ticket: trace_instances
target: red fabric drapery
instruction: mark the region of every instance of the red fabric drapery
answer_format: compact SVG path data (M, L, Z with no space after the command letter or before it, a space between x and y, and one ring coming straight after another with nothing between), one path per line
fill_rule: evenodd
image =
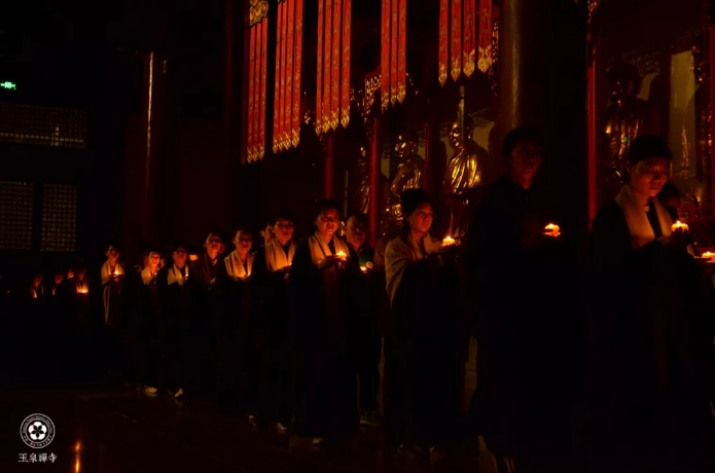
M298 145L300 136L300 102L302 51L303 9L304 0L279 0L276 50L276 73L274 81L275 92L274 97L273 138L273 151L277 152L289 149Z
M439 28L438 79L443 87L449 75L456 82L462 73L467 77L471 77L477 67L485 73L491 68L494 59L492 46L494 17L493 12L493 0L479 0L479 7L477 11L477 0L440 0Z
M249 22L250 31L249 40L249 67L248 108L247 158L250 163L263 158L265 154L266 137L265 132L265 118L266 114L265 105L266 90L268 22L266 18L268 11L268 5L267 1L251 0Z
M387 109L390 104L394 105L403 101L406 95L406 89L407 75L406 71L407 19L407 0L382 0L381 43L381 106L383 111Z
M351 0L318 0L317 78L316 93L316 113L315 128L317 134L325 133L336 130L341 125L347 127L350 117L350 66L351 44L351 14L352 4Z

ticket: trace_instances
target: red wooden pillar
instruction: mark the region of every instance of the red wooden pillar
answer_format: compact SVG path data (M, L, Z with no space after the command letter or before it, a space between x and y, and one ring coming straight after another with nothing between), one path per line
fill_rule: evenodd
M597 120L596 116L597 102L596 96L597 80L597 51L598 45L594 43L591 48L590 52L591 56L588 66L587 73L587 164L588 186L588 205L589 229L594 219L597 211L598 202L597 183ZM590 42L594 38L589 38Z
M369 158L370 187L369 204L369 211L370 245L374 248L380 232L379 225L379 210L378 203L380 195L379 182L379 176L381 172L380 167L379 144L379 133L380 117L375 115L373 119L373 124L372 135Z
M433 167L432 169L431 154L432 138L433 128L430 121L426 120L424 124L425 139L424 158L424 171L421 178L421 187L431 194L436 195L431 180Z
M708 27L709 67L710 95L710 111L715 110L715 71L713 65L715 65L715 12L712 11L715 7L710 6ZM715 211L715 153L713 153L713 145L711 144L709 149L710 155L710 172L711 182L710 186L711 198L711 212ZM710 125L710 133L711 137L715 137L715 121L711 116Z
M327 148L324 172L324 193L326 198L334 198L334 133L330 131L327 135Z

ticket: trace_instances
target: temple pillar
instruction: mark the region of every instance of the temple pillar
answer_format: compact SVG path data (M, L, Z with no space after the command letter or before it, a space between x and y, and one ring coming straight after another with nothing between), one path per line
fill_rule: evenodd
M586 1L545 0L537 2L530 0L502 0L500 11L500 32L498 72L499 82L499 102L497 123L494 137L500 144L507 132L516 126L533 126L543 131L546 148L539 177L552 192L555 203L567 221L561 226L585 237L588 225L588 188L586 132L586 81L587 59L586 32Z

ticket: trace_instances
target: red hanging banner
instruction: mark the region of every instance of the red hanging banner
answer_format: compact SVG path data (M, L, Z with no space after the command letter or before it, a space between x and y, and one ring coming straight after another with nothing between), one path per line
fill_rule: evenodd
M451 17L452 21L451 30L451 48L450 50L451 76L454 81L457 81L461 73L462 32L462 0L452 0Z
M256 43L257 28L252 26L250 30L249 57L249 67L248 114L248 126L247 149L247 158L250 163L253 159L254 153L254 147L256 140L254 133L253 125L255 121L255 103L254 99L255 89L257 85L255 81L256 59Z
M350 75L351 71L350 67L351 51L351 14L352 4L351 0L343 0L343 45L341 67L342 65L341 92L341 111L340 122L344 129L348 126L350 119L350 101L351 97L350 88Z
M330 128L330 119L332 80L331 76L332 70L332 19L333 15L332 0L326 0L324 15L325 18L324 55L323 90L323 102L324 106L323 113L322 133L327 133Z
M383 112L387 109L390 103L390 76L391 62L390 58L391 34L390 30L391 24L391 0L382 0L382 6L381 15L382 19L381 26L381 64L380 68L381 76L381 107Z
M471 77L476 68L476 22L477 18L476 11L476 0L464 0L464 6L463 38L462 51L462 68L466 77Z
M266 97L267 75L267 64L268 22L264 21L259 24L259 34L261 39L260 58L260 84L259 105L258 128L259 126L258 141L258 152L257 159L261 159L265 156L266 142Z
M398 42L399 6L399 0L392 0L391 9L391 29L390 52L391 57L390 86L390 101L394 107L397 99L398 67Z
M292 118L291 141L292 147L297 147L300 141L301 107L301 85L302 63L302 45L303 23L303 0L295 0L295 45L294 56L293 83Z
M449 58L449 10L450 0L440 0L439 27L439 42L438 59L439 63L438 70L438 78L439 82L443 87L446 82L448 76L449 64L448 65Z
M493 7L492 0L479 0L479 40L478 44L479 58L477 64L479 70L486 73L493 64L492 37L493 36L492 11Z
M282 89L281 84L282 70L281 63L282 55L283 33L282 26L283 20L282 16L283 10L283 4L279 2L278 6L276 32L276 63L274 81L274 89L273 140L272 149L275 154L280 150L279 144L280 138L282 132L281 107L280 108Z
M284 94L283 133L281 140L282 147L286 150L291 147L292 111L293 87L293 65L294 35L295 5L293 0L286 0L287 21L286 64L286 82Z
M406 96L406 90L407 86L406 81L407 33L407 0L400 0L399 8L398 46L398 65L397 88L397 99L399 103L403 102Z
M288 73L287 66L289 46L288 29L288 2L283 0L278 7L282 9L282 20L281 24L282 34L281 54L280 103L280 132L278 142L278 149L281 150L285 149L285 139L286 131L285 127L286 123L285 113L286 107L287 90L286 86Z
M340 102L340 76L341 54L341 24L342 16L341 6L342 0L333 0L333 24L332 47L331 95L330 106L330 128L336 131L339 124Z
M268 21L262 21L266 18L268 11L268 2L264 0L250 0L249 25L250 29L249 36L248 94L247 100L248 104L246 158L249 163L262 158L265 154L266 140L265 118L266 114L265 106L266 100L268 25Z
M323 108L323 69L324 47L323 41L324 31L324 0L318 0L318 24L317 47L317 75L316 98L316 108L315 129L318 136L322 132Z

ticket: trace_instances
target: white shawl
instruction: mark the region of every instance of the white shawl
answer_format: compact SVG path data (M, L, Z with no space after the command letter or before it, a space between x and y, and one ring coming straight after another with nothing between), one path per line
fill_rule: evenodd
M308 241L311 252L311 258L314 265L319 266L322 261L328 256L333 255L328 244L323 243L318 233L316 233L308 238ZM337 236L333 236L333 243L335 248L336 254L342 251L347 257L351 254L346 242Z
M141 275L144 285L150 285L151 283L156 277L158 273L153 274L152 275L150 266L147 266L142 270Z
M113 311L119 311L116 300L121 294L118 288L115 287L111 282L113 278L109 261L106 261L101 268L101 280L103 287L103 297L105 317L105 323L115 319L115 317L111 316ZM125 272L121 264L117 263L114 269L114 273L121 277L125 276Z
M225 265L228 276L234 281L243 280L247 279L251 275L254 257L251 253L247 254L247 271L242 263L238 254L237 250L233 250L228 256L224 258Z
M416 242L410 233L406 239L402 237L395 238L389 242L385 251L385 259L387 286L386 287L390 300L391 306L394 304L395 298L405 270L409 264L416 262L424 257L417 241ZM425 250L428 255L439 250L442 245L428 234L423 237Z
M167 271L167 283L169 286L175 283L179 284L180 287L185 283L189 276L189 265L185 263L184 270L185 271L184 275L181 274L181 270L174 263L171 268Z
M616 203L620 206L623 211L629 230L632 240L633 249L637 250L655 240L655 234L651 226L647 216L647 209L643 207L636 197L630 186L624 185L615 199ZM655 198L650 200L654 203L662 234L662 240L667 241L671 234L672 221L667 211L659 201Z
M287 266L291 266L297 245L291 240L289 244L289 249L287 257L280 243L274 238L269 244L265 246L265 251L266 265L269 272L273 272L281 270Z

